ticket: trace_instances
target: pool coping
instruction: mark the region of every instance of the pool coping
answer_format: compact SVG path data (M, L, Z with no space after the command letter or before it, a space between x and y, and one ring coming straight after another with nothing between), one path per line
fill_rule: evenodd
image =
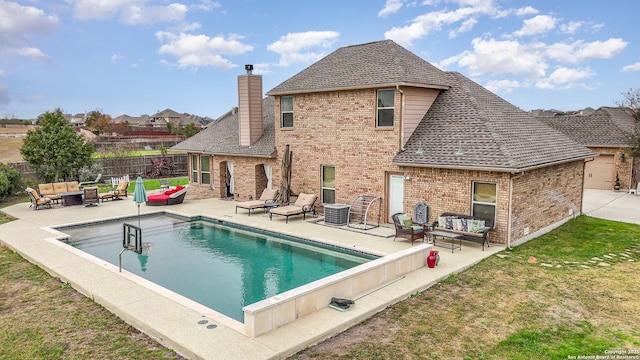
M76 255L44 239L54 239L55 235L45 229L49 226L70 223L66 219L77 219L79 223L86 220L115 218L124 215L134 215L135 207L131 202L123 201L98 206L99 212L76 207L60 208L34 212L28 209L28 204L20 204L5 208L5 212L19 220L0 225L0 241L90 298L94 300L127 322L183 355L192 358L221 358L272 359L283 358L347 329L389 306L427 288L451 273L461 271L502 249L494 246L483 252L472 245L465 244L464 251L454 254L441 251L442 260L440 265L434 269L423 268L407 273L403 278L359 299L347 312L341 312L325 307L274 330L254 338L242 334L235 326L216 316L210 309L189 300L185 302L168 294L161 294L164 288L153 291L110 269L108 265L93 262ZM181 206L172 207L171 212L209 217L213 215L226 221L248 223L252 226L295 236L327 241L361 249L368 248L377 253L395 253L412 247L405 242L381 238L370 239L365 235L345 235L337 230L325 230L318 236L317 225L295 220L286 225L283 221L270 221L266 218L234 214L233 203L215 199L187 201ZM218 325L211 331L201 322ZM158 212L158 209L143 209L145 213Z

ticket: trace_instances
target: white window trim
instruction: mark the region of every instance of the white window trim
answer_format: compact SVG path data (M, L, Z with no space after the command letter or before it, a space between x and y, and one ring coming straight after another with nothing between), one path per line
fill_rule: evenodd
M294 113L293 108L293 96L282 96L280 102L280 108L281 112L280 121L280 127L286 129L291 129L294 127L293 116ZM284 99L285 98L291 98L292 106L292 110L286 110L286 111L282 109L282 99ZM284 126L284 114L290 114L288 113L292 114L292 125L290 126Z
M335 178L335 172L336 166L334 165L321 165L321 195L322 199L321 200L323 204L325 204L324 199L324 190L333 190L334 194L334 202L335 200L335 191L336 193L335 183L336 179ZM324 174L325 168L327 168L329 167L333 168L334 172L334 186L333 188L325 187L324 184Z
M376 127L379 128L390 128L394 127L395 121L395 89L391 88L388 88L384 89L380 89L376 90ZM393 91L393 106L389 107L379 107L378 104L378 100L380 91ZM387 109L392 109L394 114L393 119L393 121L391 125L380 125L379 121L379 110L389 110Z
M472 181L471 206L471 212L472 216L475 216L474 211L474 204L493 206L494 210L493 215L493 223L494 227L495 225L497 214L497 203L498 187L497 183L493 182L485 181ZM488 202L476 201L474 200L475 190L475 184L491 184L495 185L495 189L496 193L495 192L496 202Z
M212 181L211 172L211 166L212 168L211 161L211 155L202 154L200 155L199 156L199 164L200 170L199 168L200 176L200 184L202 184L211 185ZM207 157L207 161L209 166L210 171L206 171L202 170L202 159L203 157ZM203 180L203 174L208 174L209 176L209 183L204 183Z

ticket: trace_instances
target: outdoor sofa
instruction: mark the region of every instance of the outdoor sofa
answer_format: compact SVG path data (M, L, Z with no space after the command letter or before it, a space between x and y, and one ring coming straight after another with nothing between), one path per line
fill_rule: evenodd
M444 212L438 217L438 221L433 223L433 230L459 235L457 238L478 243L482 245L483 252L485 243L489 248L488 236L493 227L492 221L467 215L448 212Z
M158 206L179 204L183 202L187 192L189 185L177 185L174 189L170 189L165 191L161 194L151 195L147 196L146 206Z
M60 202L61 198L60 194L63 193L80 191L80 187L77 181L72 181L68 182L46 183L38 184L40 195L48 197L51 201L56 202Z

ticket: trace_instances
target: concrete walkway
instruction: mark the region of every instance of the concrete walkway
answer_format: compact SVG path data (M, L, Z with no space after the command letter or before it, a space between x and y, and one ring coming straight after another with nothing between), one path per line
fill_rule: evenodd
M118 273L117 267L89 256L56 240L57 232L50 230L50 226L137 215L137 208L130 198L122 201L110 201L88 209L81 206L61 207L32 211L27 203L18 204L2 210L19 220L0 225L0 241L63 281L70 283L74 288L102 305L126 321L184 356L195 359L273 359L284 358L320 341L343 331L391 305L427 288L453 273L461 271L505 248L493 245L483 252L478 244L463 242L462 250L452 254L450 250L439 248L441 258L440 265L434 269L424 268L409 274L400 280L358 299L353 307L344 313L327 307L257 338L246 337L234 322L205 307L125 271ZM393 241L393 237L374 236L316 224L314 219L305 222L300 218L292 218L287 225L283 218L274 217L273 221L257 212L248 217L245 211L236 214L233 202L216 199L186 200L183 204L166 207L149 207L141 205L140 210L142 214L167 210L186 216L202 215L292 235L365 251L384 256L406 249L412 245L403 240ZM394 234L393 229L378 229L382 233ZM420 244L413 246L432 246Z
M604 219L631 223L640 224L640 195L630 194L627 192L616 192L609 190L600 190L586 189L583 201L583 214L590 216Z

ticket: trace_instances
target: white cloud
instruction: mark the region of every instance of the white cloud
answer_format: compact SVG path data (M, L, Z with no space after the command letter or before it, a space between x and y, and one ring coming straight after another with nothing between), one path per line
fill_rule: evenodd
M401 9L403 5L402 0L386 0L386 2L383 9L379 11L378 16L381 17L385 17L391 14L393 14L397 12Z
M624 66L621 71L640 71L640 62L636 62L636 63Z
M561 87L562 88L569 88L575 86L582 80L592 77L594 74L589 68L581 69L572 69L564 67L559 67L548 76L550 77L537 81L536 87L546 89Z
M331 47L340 35L340 33L332 31L310 31L299 33L290 33L282 37L277 41L267 46L267 50L280 54L279 66L287 66L293 63L307 63L315 61L324 56L323 52L319 53L307 51L312 48L317 48L326 49Z
M119 20L129 25L146 24L153 24L161 22L178 22L183 21L188 10L186 5L179 3L174 3L164 6L146 6L147 0L77 0L75 3L74 14L76 18L81 20L100 19L111 19L119 16Z
M523 27L519 30L513 33L514 35L519 37L524 36L529 36L544 33L549 31L553 29L557 21L554 17L547 15L538 15L534 17L523 21Z
M210 11L211 9L220 8L221 8L221 4L220 3L216 1L206 0L201 0L200 4L192 5L192 7L198 10L206 11Z
M507 15L510 11L504 11L496 7L493 0L457 0L456 2L460 7L452 11L441 10L425 13L414 18L409 25L398 27L394 27L390 30L386 31L384 35L386 39L391 39L404 46L410 46L414 40L420 39L426 36L430 33L440 31L445 26L451 25L460 22L464 23L457 30L450 32L450 36L457 34L466 29L475 25L476 17L482 15L486 15L496 17L502 17Z
M472 18L464 21L458 29L453 30L449 32L449 38L454 38L458 35L469 31L473 29L473 27L477 24L478 20Z
M23 6L17 3L0 0L0 34L12 36L24 36L24 34L47 34L54 30L59 25L59 21L57 17L53 15L47 15L40 9L30 6ZM0 42L4 41L0 36Z
M31 47L23 47L19 48L13 48L7 49L7 52L13 54L20 56L27 57L36 60L46 62L52 62L51 57L43 53L40 49Z
M585 23L580 21L576 22L575 21L571 21L567 24L563 24L560 26L560 30L565 33L572 34L573 34L579 29L584 26Z
M511 92L516 88L520 88L520 83L515 80L510 80L504 79L502 80L489 80L485 86L489 91L496 93L497 92L509 93Z
M580 40L570 43L557 43L547 46L546 55L552 59L572 63L577 63L589 59L597 58L600 59L609 59L621 52L627 46L627 42L619 38L612 38L605 41L599 41L587 42Z
M539 12L538 10L530 6L526 6L528 7L520 8L515 10L515 14L518 16L525 16L529 15L538 14Z
M486 73L501 74L501 73L524 74L534 77L544 76L546 70L548 66L544 59L540 50L541 45L537 43L529 44L523 44L514 40L502 41L491 39L484 40L484 39L477 38L472 41L473 51L466 51L456 56L444 60L441 64L445 66L455 63L459 66L469 68L473 75L480 75Z
M125 57L123 55L115 54L111 56L111 63L117 63L122 59Z
M237 66L223 56L230 56L242 54L253 50L252 46L241 43L242 36L231 34L226 38L222 35L211 37L204 35L197 35L181 33L177 34L166 32L157 32L156 36L158 40L165 43L159 49L159 54L165 54L174 56L178 58L177 65L181 68L195 68L208 66L217 68L228 69Z
M12 101L11 100L8 93L8 87L0 81L0 105L4 105L8 104ZM0 70L0 80L1 80L6 76L6 72L2 70Z

